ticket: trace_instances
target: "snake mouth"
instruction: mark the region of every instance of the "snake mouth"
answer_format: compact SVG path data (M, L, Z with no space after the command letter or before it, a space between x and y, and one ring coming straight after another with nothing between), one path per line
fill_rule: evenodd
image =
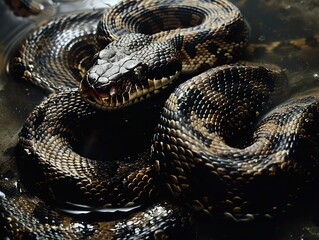
M104 87L102 91L98 88L96 88L94 84L90 84L88 79L84 78L81 82L79 89L79 91L84 99L86 101L91 105L92 105L97 108L106 109L110 109L119 107L125 100L124 98L120 98L119 89L119 85L110 83Z
M146 87L140 84L132 84L127 78L126 80L122 80L121 84L111 82L104 86L97 86L93 85L87 86L87 81L82 81L79 90L81 94L85 101L86 101L91 105L96 108L104 110L109 110L121 108L130 104L137 100L140 97L146 93L146 91L150 91L154 89L148 86Z
M118 109L139 102L144 99L148 98L153 95L159 92L163 89L167 87L172 81L178 77L180 72L176 70L175 74L165 78L157 79L148 79L144 81L138 82L132 82L130 78L122 79L121 83L115 82L110 82L104 86L96 84L98 82L90 83L89 78L84 78L81 82L79 89L79 91L82 96L84 100L97 109L108 110Z

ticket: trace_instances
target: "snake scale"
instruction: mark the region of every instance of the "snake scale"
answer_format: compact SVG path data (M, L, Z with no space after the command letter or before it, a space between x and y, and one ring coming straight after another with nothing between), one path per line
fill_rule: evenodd
M56 92L34 109L26 121L19 135L18 156L21 178L38 197L32 197L19 188L1 186L6 195L1 197L1 223L6 234L12 238L89 238L122 239L179 237L177 229L187 229L191 226L189 213L216 219L229 219L240 222L252 220L259 217L271 217L289 208L299 196L303 186L313 181L318 170L318 93L314 92L292 98L283 102L287 83L286 75L274 65L243 62L235 63L240 57L248 42L249 29L238 9L227 1L195 1L181 0L169 1L125 0L105 11L85 12L51 20L25 38L9 69L16 77L25 79L50 92ZM155 129L155 133L142 135L141 139L147 151L143 154L134 149L132 157L122 154L119 161L102 152L113 142L120 143L113 136L105 137L113 126L127 132L132 127L124 127L127 121L139 125L133 136L138 136L140 127ZM175 88L166 101L162 110L154 115L154 106L147 105L148 101L162 97L162 89L171 89L170 84ZM93 140L88 137L91 131L101 135L107 143L93 149L93 155L85 145ZM81 219L64 213L71 213L61 207L65 203L82 211L88 211L93 219ZM108 219L104 214L113 211L128 211L130 216ZM135 119L132 115L148 116L145 123ZM155 202L156 197L162 199L167 194L175 204L162 200ZM56 209L42 200L62 208Z

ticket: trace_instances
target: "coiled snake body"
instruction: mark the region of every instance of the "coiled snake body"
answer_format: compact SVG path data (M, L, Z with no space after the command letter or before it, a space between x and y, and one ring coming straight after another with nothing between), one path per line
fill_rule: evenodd
M226 1L193 1L182 0L173 2L163 1L123 1L104 13L97 29L97 40L104 49L98 52L93 28L101 12L85 13L51 21L27 38L14 61L12 72L52 92L64 86L77 86L79 79L83 78L79 89L65 89L45 101L30 114L19 136L19 144L24 157L20 164L36 171L31 180L38 183L39 192L45 192L50 201L64 201L102 208L134 207L144 204L159 193L153 183L158 180L175 200L195 212L219 218L228 218L238 221L251 220L259 216L271 216L283 210L293 202L304 184L312 181L318 166L318 99L316 93L294 98L265 114L284 94L286 83L285 75L276 67L271 65L246 63L228 64L237 60L248 41L248 28L237 8ZM92 129L95 121L103 121L115 114L125 114L125 110L106 112L100 110L119 108L139 101L160 91L176 79L183 79L183 73L197 74L204 72L179 85L167 100L152 140L150 160L138 155L137 160L127 159L123 161L96 161L85 156L84 150L78 148L82 129ZM9 232L17 235L28 230L23 214L18 213L15 200L4 205L5 223ZM113 228L113 235L121 224L114 222L108 223L99 223L89 235L96 238ZM52 234L54 229L62 229L67 223L56 225L51 220L49 230L36 231L36 236ZM187 214L175 207L166 216L175 216L175 220L187 218ZM165 220L149 228L158 234L158 229L171 225L173 220ZM63 65L47 53L53 50L46 48L52 44L58 60L67 58ZM67 29L58 36L51 30L61 26ZM67 227L68 236L77 236L76 228ZM151 225L145 214L141 224ZM70 37L69 31L72 31L72 42L64 41ZM95 62L92 68L88 67L91 58ZM32 219L32 223L43 226L38 220ZM66 217L64 222L77 221ZM84 46L83 39L89 41ZM36 43L36 48L29 48ZM59 40L65 45L57 44Z

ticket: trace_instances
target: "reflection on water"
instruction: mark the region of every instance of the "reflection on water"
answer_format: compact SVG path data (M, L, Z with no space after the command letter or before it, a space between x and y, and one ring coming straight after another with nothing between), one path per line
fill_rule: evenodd
M26 83L10 79L6 74L6 68L8 59L18 42L31 30L50 16L77 10L102 8L114 3L118 0L101 1L85 0L43 1L44 10L39 15L27 18L16 17L6 6L4 2L0 2L0 14L1 18L0 37L0 132L1 136L0 145L0 166L1 170L0 189L0 198L4 198L8 194L4 191L16 174L14 171L9 171L9 167L15 167L10 161L12 155L12 150L17 141L17 135L24 121L33 108L46 97L40 90ZM319 33L319 4L317 0L310 1L276 0L232 0L242 11L251 27L251 41L255 43L266 43L274 41L281 41L306 37L310 38L315 34ZM262 55L256 58L260 60L275 63L285 69L290 80L290 89L292 93L303 91L313 87L317 87L319 83L319 62L317 58L319 52L318 48L310 48L303 51L295 51L291 48L281 54L269 55ZM297 220L292 223L283 224L278 232L281 237L287 239L316 239L319 235L319 230L312 219ZM3 176L4 172L10 175Z

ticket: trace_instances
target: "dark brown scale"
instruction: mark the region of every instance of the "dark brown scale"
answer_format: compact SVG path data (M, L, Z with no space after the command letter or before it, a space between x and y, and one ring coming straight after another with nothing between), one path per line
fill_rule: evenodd
M155 124L152 106L147 107L152 117L144 122L132 119L145 113L144 108L138 112L126 108L122 111L104 112L94 109L84 101L83 97L95 107L101 108L100 100L109 97L118 109L131 98L126 90L122 96L114 94L118 89L123 90L133 80L138 83L133 91L145 92L137 100L159 91L161 83L148 81L144 76L145 71L158 81L167 82L168 74L177 77L180 73L194 73L215 66L236 61L239 57L248 40L248 28L237 8L226 1L188 1L187 6L183 0L171 1L134 1L124 0L105 13L96 31L95 26L102 13L98 11L67 16L49 22L30 35L22 44L10 68L18 77L28 80L46 90L55 91L60 88L78 86L78 81L85 77L80 88L82 95L76 90L64 90L50 97L32 112L23 127L19 136L21 178L27 189L41 198L29 196L17 188L17 176L8 177L10 183L0 183L0 234L2 230L12 238L61 238L65 239L88 238L102 239L167 238L196 237L189 223L190 215L179 207L163 202L145 207L158 193L153 181L163 182L169 192L193 210L215 217L224 217L236 220L251 220L255 217L275 214L274 205L280 211L290 204L290 194L298 197L297 188L310 179L305 179L306 175L317 169L316 162L318 158L317 139L313 134L317 134L318 97L298 98L276 108L261 120L256 131L251 128L282 92L284 80L278 69L262 65L229 65L209 70L179 86L167 102L155 135L152 150L153 163L148 160L148 153L140 154L150 147L151 134ZM53 209L56 205L60 207L67 202L74 208L81 204L89 213L85 221ZM120 208L124 207L139 211L122 220L114 220L114 215L106 216L99 211L108 211L110 207ZM132 130L126 124L126 119L140 126L133 129L134 141L126 142L121 132L127 133ZM286 187L285 177L293 181L286 191L279 193L280 203L270 192L272 186L276 190ZM95 32L102 47L112 41L105 49L96 54L100 50L95 41ZM307 163L300 161L302 153L301 149L307 149ZM124 76L123 85L113 85L118 76ZM147 134L141 133L138 127L145 127L150 130ZM116 136L110 135L111 129L120 129ZM119 145L121 150L115 152L107 151ZM154 166L158 170L159 178L154 178ZM265 206L259 204L261 198L268 200ZM91 60L97 61L89 71ZM271 187L261 186L265 180ZM92 143L93 149L88 148L88 142ZM53 205L49 207L43 200ZM144 49L140 55L139 49ZM183 234L175 233L181 230Z
M60 210L56 210L36 197L32 198L15 190L14 199L9 195L0 198L0 210L2 214L0 222L5 229L0 228L1 234L4 230L9 237L34 239L43 238L58 238L69 239L80 238L133 239L137 231L140 238L150 238L154 233L165 236L182 236L178 229L190 228L189 234L193 234L189 217L187 212L177 207L163 201L144 205L148 202L153 201L158 194L154 186L152 167L149 162L149 153L141 154L141 145L149 146L151 136L140 132L138 125L142 124L145 128L145 122L135 122L135 128L125 127L126 122L135 121L132 113L123 112L114 113L102 112L91 109L86 102L82 100L77 89L63 91L49 98L40 105L31 113L19 135L19 159L18 163L21 170L21 179L28 190L44 199ZM138 142L136 146L131 143L125 143L122 136L118 138L107 134L113 128L120 128L125 129L124 134L133 135ZM99 136L97 144L93 149L87 149L92 131L92 124L96 130L95 137ZM83 215L76 213L71 217L64 214L60 209L89 212ZM149 118L149 128L154 128L154 119L153 106ZM117 149L120 141L122 145L122 151L112 151L112 147ZM126 157L128 149L124 150L126 145L131 149L130 155ZM146 109L139 109L144 113ZM113 209L118 211L114 214ZM90 156L96 160L89 159Z
M318 123L314 120L318 114L319 101L317 97L307 96L303 98L289 100L268 113L260 119L278 100L278 96L283 96L286 84L286 80L282 73L270 66L246 65L229 65L212 69L197 76L180 85L171 95L167 101L153 140L152 157L158 167L158 174L162 184L173 197L197 213L215 218L224 218L239 221L245 221L260 217L274 216L284 210L289 204L293 204L298 196L300 189L312 181L319 167L318 163L319 151L317 144ZM227 202L233 204L220 204ZM310 115L310 119L305 118Z
M90 108L87 103L83 102L78 93L75 91L62 94L45 102L34 110L26 122L19 136L20 147L22 148L21 154L26 156L21 163L24 169L29 168L37 172L37 176L32 180L30 176L26 176L27 181L31 184L38 182L42 183L38 192L45 196L47 193L53 201L64 202L69 202L94 206L119 207L135 205L139 205L148 200L150 196L140 200L137 193L132 194L132 190L142 184L149 194L155 195L156 192L148 176L151 175L152 167L146 161L149 159L144 159L138 156L135 159L133 154L130 159L117 161L107 152L112 153L105 144L105 153L95 153L94 159L84 158L93 150L87 149L86 145L90 143L89 139L82 143L82 134L85 140L89 129L85 126L90 126L94 123L95 127L107 134L107 130L103 130L103 125L110 125L110 113L104 113L97 112ZM101 141L113 141L111 136L110 140L102 138ZM112 179L112 184L110 184L108 179ZM120 114L119 119L125 117ZM113 191L115 186L118 191ZM103 154L104 157L98 155ZM50 188L50 192L46 191ZM44 144L46 142L51 144Z
M183 67L182 72L187 73L192 73L196 72L200 69L212 67L220 64L234 61L240 57L243 49L246 45L248 41L248 27L239 11L230 2L224 1L215 3L208 0L202 0L194 2L175 1L171 2L161 1L143 1L143 4L135 4L128 0L121 2L109 11L106 12L99 23L97 33L99 41L104 45L110 41L118 39L125 34L130 33L142 33L152 36L155 40L164 41L173 38L180 34L183 38L181 53L181 60ZM147 24L147 28L145 28L141 31L143 24ZM122 19L122 21L115 21L115 19ZM210 54L206 53L209 48ZM164 22L165 27L161 28Z
M9 71L17 78L26 80L46 91L53 92L65 87L77 87L83 76L92 63L92 57L99 49L95 39L96 25L102 12L98 11L71 15L50 21L29 35L22 43L11 63Z

